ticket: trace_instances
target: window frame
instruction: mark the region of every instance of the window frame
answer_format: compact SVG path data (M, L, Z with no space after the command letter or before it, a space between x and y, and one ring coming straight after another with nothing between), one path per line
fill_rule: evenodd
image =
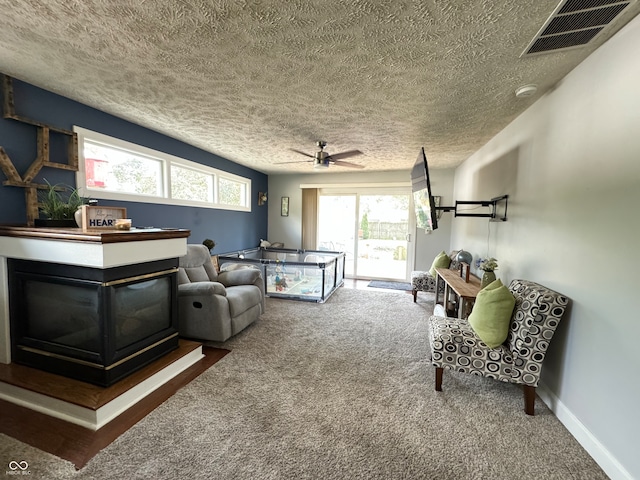
M197 207L246 212L251 212L252 207L251 198L252 184L251 179L234 174L140 145L74 125L73 129L78 138L78 170L76 174L76 185L81 194L92 198L110 200ZM162 195L160 196L108 191L86 185L86 166L84 152L84 141L131 152L136 155L156 160L161 162L162 188ZM171 198L171 165L213 176L213 185L212 202ZM245 185L244 205L223 204L218 202L219 185L220 178Z

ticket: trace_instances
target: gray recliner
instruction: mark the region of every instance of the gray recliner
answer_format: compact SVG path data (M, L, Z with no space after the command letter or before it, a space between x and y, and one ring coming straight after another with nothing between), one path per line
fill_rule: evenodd
M212 264L209 250L203 245L189 244L187 248L187 254L179 259L178 288L179 328L180 336L197 339L222 342L235 335L259 318L265 307L264 283L260 270L256 268L245 268L218 273Z

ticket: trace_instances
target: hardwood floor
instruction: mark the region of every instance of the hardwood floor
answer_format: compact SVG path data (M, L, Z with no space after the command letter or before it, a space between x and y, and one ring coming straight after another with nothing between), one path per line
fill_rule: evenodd
M132 374L108 388L98 386L14 363L8 365L0 363L0 381L9 384L67 402L91 409L96 410L106 404L165 367L201 345L197 342L181 340L178 348L142 369Z
M180 389L226 355L230 350L203 347L204 358L160 387L103 427L96 431L28 409L0 399L0 432L35 447L72 462L80 470L92 457L143 418ZM0 369L0 380L68 401L90 408L95 408L116 397L136 383L152 375L180 354L175 351L109 388L103 388L15 364L3 365ZM187 342L185 349L189 350L194 342Z

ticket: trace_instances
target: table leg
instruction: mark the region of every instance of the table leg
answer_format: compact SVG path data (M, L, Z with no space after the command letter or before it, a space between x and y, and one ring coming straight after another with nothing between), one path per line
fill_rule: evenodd
M449 295L450 295L449 288L449 284L445 281L444 288L444 299L443 304L446 316L450 316L448 315L448 311Z

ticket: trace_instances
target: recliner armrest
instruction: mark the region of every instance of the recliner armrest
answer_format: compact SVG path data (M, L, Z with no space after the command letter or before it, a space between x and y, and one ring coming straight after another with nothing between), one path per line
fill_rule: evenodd
M219 295L226 296L226 288L221 282L194 282L192 283L182 284L178 285L178 296L190 296L213 295Z
M221 272L218 276L218 281L228 287L240 285L250 285L255 284L256 280L262 276L260 270L253 268L245 268L234 270Z

